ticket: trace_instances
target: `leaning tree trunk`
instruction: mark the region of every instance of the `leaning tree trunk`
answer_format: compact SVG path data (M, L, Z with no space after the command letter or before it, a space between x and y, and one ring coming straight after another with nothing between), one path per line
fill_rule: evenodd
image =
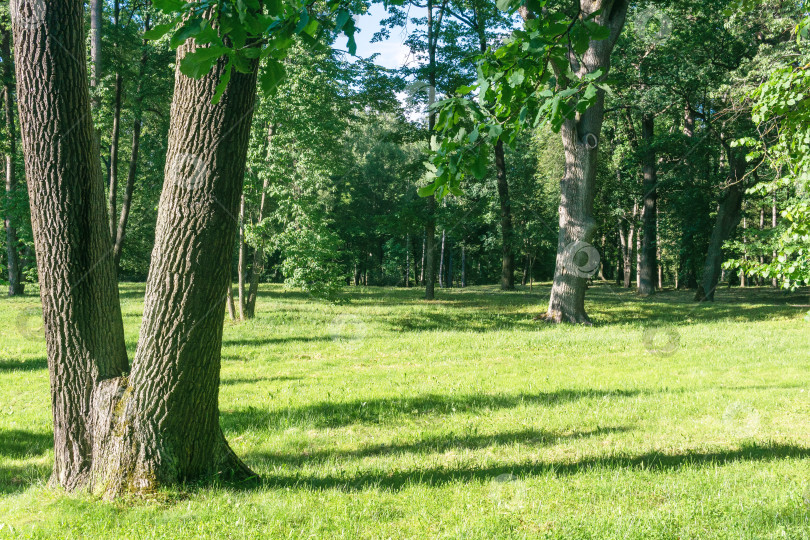
M86 485L90 478L94 444L99 440L91 412L102 397L105 381L114 380L129 369L106 211L103 182L93 128L86 65L75 60L85 57L83 22L83 2L79 0L17 0L13 24L20 121L42 303L50 380L54 429L54 465L51 483L70 490Z
M587 111L565 121L562 127L562 138L565 155L565 171L561 183L561 200L559 208L559 233L555 274L547 313L545 317L547 321L591 324L584 307L587 274L579 271L577 254L591 242L596 228L593 212L596 184L596 173L599 138L604 117L604 92L599 90L596 101ZM570 51L571 69L580 77L601 70L606 75L610 66L610 56L614 45L624 25L628 4L627 0L579 0L583 16L589 16L599 12L594 21L610 29L610 35L607 39L590 42L589 47L581 57ZM594 263L588 260L589 267Z
M495 146L495 161L497 172L497 185L501 210L502 259L501 289L506 290L514 290L514 271L513 226L508 184L506 174L505 155L503 141L499 139Z
M112 430L96 479L99 491L111 496L123 490L145 491L159 486L221 473L245 476L251 472L230 450L219 426L218 395L226 289L230 280L228 269L238 225L237 217L242 192L249 133L256 94L256 64L251 74L234 73L219 104L211 102L227 63L221 59L210 73L196 81L176 71L166 166L166 179L159 204L155 244L145 298L144 318L131 374L114 390L122 396L111 416ZM178 48L178 60L197 48L191 41Z
M646 113L642 119L642 139L645 145L643 156L643 176L642 243L639 251L640 257L639 271L638 294L644 296L654 295L657 269L657 191L656 154L652 145L654 137L654 117Z
M730 169L727 188L719 205L715 223L712 233L704 266L704 272L695 297L696 301L713 301L715 290L719 282L722 271L722 264L724 256L723 249L723 243L731 237L742 218L742 206L744 191L743 180L747 164L744 156L734 156L730 148L726 148Z
M11 32L7 29L0 29L0 55L2 55L2 67L4 112L6 125L6 134L8 141L8 148L4 163L5 181L5 189L7 201L12 201L17 188L16 167L15 163L16 155L16 135L14 111L14 90L13 73L14 69L11 54ZM9 297L24 294L24 285L22 281L22 268L19 253L19 241L11 210L7 208L4 219L8 263Z

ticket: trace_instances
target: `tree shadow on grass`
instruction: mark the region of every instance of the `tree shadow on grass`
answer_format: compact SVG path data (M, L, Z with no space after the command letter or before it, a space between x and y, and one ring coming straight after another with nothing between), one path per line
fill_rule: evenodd
M34 371L48 369L47 358L35 358L37 359L23 360L0 360L0 373L7 371Z
M255 347L271 345L283 345L295 343L305 343L316 342L333 341L332 336L290 336L292 337L274 338L267 337L253 338L229 339L223 340L222 347L235 346L244 346Z
M0 430L0 456L17 459L35 456L39 456L43 454L53 447L53 433L34 433L22 430Z
M703 467L748 461L767 462L788 459L810 460L810 448L792 445L770 444L764 446L750 445L739 449L708 452L698 451L688 451L681 453L669 453L651 452L642 454L596 457L570 462L537 461L481 467L465 467L453 468L441 467L392 471L374 470L353 475L305 475L292 472L288 474L275 472L251 483L230 485L236 489L252 489L260 486L273 489L283 488L312 489L318 490L333 489L348 491L359 491L369 489L380 489L395 491L414 485L439 486L454 483L495 481L499 476L508 474L520 478L549 475L561 477L575 475L595 470L617 471L624 470L667 471L690 467Z
M248 462L260 461L272 465L283 463L295 466L322 461L352 459L376 456L393 455L406 453L413 454L425 454L461 450L474 450L497 446L505 446L517 444L535 447L552 445L563 441L579 439L629 431L629 427L606 427L585 431L576 431L567 433L532 429L491 434L482 434L458 436L452 433L444 433L422 438L416 441L404 443L382 444L368 446L354 450L322 450L310 452L290 453L256 453L245 456Z
M289 381L293 381L302 380L302 377L280 376L272 376L270 377L258 377L236 378L222 378L220 384L225 385L255 384L266 382Z
M523 405L556 405L583 399L616 397L621 398L632 397L641 393L636 390L565 390L538 393L455 395L427 394L408 397L394 397L386 399L357 400L348 402L321 402L287 409L265 410L253 407L238 410L221 412L222 424L226 430L244 431L256 426L266 429L287 425L304 425L317 428L338 427L361 423L378 424L397 420L407 415L449 414L513 408Z

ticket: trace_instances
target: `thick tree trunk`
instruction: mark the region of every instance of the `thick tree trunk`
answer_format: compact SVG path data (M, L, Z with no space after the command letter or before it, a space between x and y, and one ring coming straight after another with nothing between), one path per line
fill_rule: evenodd
M600 90L595 103L585 112L565 121L562 127L562 138L565 155L565 171L561 183L561 200L559 210L559 232L555 275L545 320L558 323L563 322L591 324L584 307L585 292L587 287L586 278L576 271L575 248L590 244L597 226L592 215L596 188L596 171L599 139L604 117L604 92ZM610 66L610 55L624 24L628 5L627 0L580 0L580 6L584 17L599 11L594 21L610 29L610 35L606 40L591 41L588 48L581 57L571 52L571 69L581 77L599 70L606 74Z
M227 63L221 59L211 72L197 81L176 72L166 166L166 178L158 210L156 240L146 292L144 318L131 374L115 391L121 394L112 423L115 427L108 441L104 441L105 452L96 469L97 490L111 496L123 490L145 491L159 486L221 473L251 474L230 450L219 427L218 394L222 336L229 263L238 224L236 219L242 191L249 133L256 92L256 65L250 74L234 73L219 104L211 102ZM195 49L195 45L189 41L178 49L178 60Z
M54 428L54 464L52 483L70 490L86 485L91 476L94 443L99 442L101 431L93 423L93 409L103 398L101 390L110 380L117 380L128 368L122 321L104 197L104 187L93 129L85 63L75 59L85 57L82 2L75 0L52 0L44 4L36 0L17 0L17 15L13 23L20 120L39 276L50 377Z
M16 165L15 166L17 136L16 132L14 108L14 68L11 53L11 31L4 28L0 30L0 55L2 55L2 62L3 98L8 152L4 157L5 189L7 200L12 201L17 188ZM8 266L9 296L23 295L24 291L24 285L22 279L22 267L19 252L19 241L11 209L6 209L4 217Z
M721 274L723 258L723 243L730 238L742 218L742 205L744 192L743 179L747 164L744 157L735 156L730 148L726 148L730 170L730 174L727 187L718 208L715 224L712 233L704 266L704 272L695 297L696 301L713 301L715 290L718 284Z
M499 139L495 146L495 162L497 173L497 186L501 211L502 260L501 289L506 290L514 290L514 260L513 237L513 225L508 184L506 173L505 155L503 142Z
M653 146L654 132L654 117L646 113L642 119L642 139L645 145L643 157L643 174L642 243L639 251L640 261L638 272L638 295L647 296L654 294L655 288L657 261L657 189L656 156Z

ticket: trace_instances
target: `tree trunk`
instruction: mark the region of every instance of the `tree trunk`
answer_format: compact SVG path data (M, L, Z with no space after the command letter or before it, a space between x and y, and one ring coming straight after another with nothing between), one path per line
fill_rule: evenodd
M84 486L90 481L94 458L94 446L103 436L103 430L93 423L96 409L100 407L109 381L116 381L128 368L126 349L104 195L104 187L92 122L86 64L75 59L85 57L82 2L75 0L52 0L44 4L36 0L17 0L17 16L13 22L19 111L33 231L36 249L50 378L54 432L54 465L51 483L70 490ZM42 21L36 25L27 24L32 20Z
M597 225L592 215L596 188L596 175L599 138L604 117L604 92L599 90L595 103L585 112L565 121L562 127L562 138L565 155L565 171L561 183L561 200L559 208L559 231L555 275L546 317L547 321L590 324L584 304L587 282L580 272L572 271L576 264L571 249L591 243ZM570 54L572 70L581 77L599 70L606 74L610 66L610 55L624 24L628 5L627 0L580 0L582 15L589 16L599 11L594 21L610 29L610 35L607 39L591 41L583 55Z
M742 218L742 204L744 191L743 180L747 164L745 158L733 155L730 148L726 148L729 165L731 170L728 181L729 184L719 205L715 223L712 233L704 266L704 272L695 297L697 301L713 301L715 291L721 275L721 268L723 260L723 243L730 238Z
M639 251L640 261L638 272L638 294L645 296L654 295L657 263L657 189L656 156L653 146L654 136L654 117L646 113L642 119L642 139L644 143L643 166L643 176L642 243Z
M4 111L8 144L8 153L4 156L5 188L7 204L13 200L17 187L16 166L15 162L16 154L16 133L14 109L14 81L13 74L14 68L11 53L11 31L7 29L0 29L0 55L2 55L2 70ZM19 241L11 208L6 208L4 219L8 264L9 296L23 295L24 291L24 285L22 279L22 267L19 254Z
M406 250L405 273L405 287L410 289L410 264L411 242L411 238L409 234L406 234Z
M772 200L772 222L771 224L773 229L777 229L776 228L778 224L777 217L778 212L776 194L774 194ZM772 280L772 287L777 288L779 285L778 279L775 276ZM777 260L777 252L774 250L772 253L772 262Z
M501 288L504 290L514 290L514 253L512 241L513 241L513 226L508 185L506 174L505 155L503 142L499 139L495 146L495 161L497 173L497 186L501 211L502 260L502 267Z
M122 101L122 78L120 74L116 73L115 80L113 114L113 124L110 149L108 207L110 237L114 243L117 238L117 210L118 172L120 129L121 101Z
M236 320L236 312L234 300L232 287L232 283L229 281L226 291L226 299L228 312L230 320L232 321Z
M138 164L143 113L142 109L143 95L143 82L146 75L146 69L148 58L147 43L144 39L139 69L139 79L136 92L134 107L135 118L133 124L132 145L127 178L114 245L114 255L117 269L119 267L134 190ZM144 24L144 28L147 32L150 28L150 17L147 13Z
M90 32L91 58L91 86L95 88L99 86L101 77L102 61L102 41L101 37L102 33L103 15L103 0L90 0L90 20L91 28Z
M257 246L254 250L250 281L245 313L246 319L251 319L255 317L255 309L257 301L259 280L264 271L264 259L265 255L263 246ZM263 222L266 205L266 193L269 186L269 178L265 177L263 181L257 224ZM273 127L267 136L271 137Z
M426 234L423 234L422 256L421 259L420 277L419 280L421 285L425 285L425 275L426 253Z
M464 288L467 286L466 273L466 249L464 244L462 244L462 249L461 253L462 257L461 261L462 265L461 274L461 287Z
M438 277L440 289L445 287L445 273L444 275L445 269L444 263L445 257L445 246L446 234L443 230L441 240L441 248L439 262L439 272Z
M247 262L247 247L245 239L245 231L246 209L245 196L243 192L240 199L239 212L238 243L238 265L237 269L238 287L238 299L239 317L243 322L246 318L246 291L245 287L247 270L246 266Z

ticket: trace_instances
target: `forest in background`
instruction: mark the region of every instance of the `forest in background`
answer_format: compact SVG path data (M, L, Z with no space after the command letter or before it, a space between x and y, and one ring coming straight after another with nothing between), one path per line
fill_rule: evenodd
M425 282L427 199L419 196L430 151L427 104L475 83L480 55L522 24L519 17L482 0L451 0L430 4L430 26L423 3L392 6L377 35L364 30L356 39L372 39L406 31L413 60L399 70L390 70L342 51L333 35L314 48L299 38L283 61L285 73L273 92L261 93L254 111L237 248L233 255L233 278L246 300L260 281L281 281L327 297L344 284L423 286ZM788 222L782 213L807 197L798 183L778 181L791 175L787 165L768 166L761 157L745 160L751 149L737 143L741 140L773 146L779 130L756 120L756 89L780 68L803 65L806 52L795 31L803 12L799 2L760 2L755 9L729 11L726 1L634 3L612 55L603 129L598 141L593 244L601 255L597 277L631 287L641 284L644 249L654 249L653 287L697 288L710 266L733 258L750 268L775 262ZM148 41L143 34L168 20L147 2L95 0L86 12L87 47L91 76L93 115L107 188L111 232L122 280L146 280L153 246L157 206L167 169L165 161L175 63L170 36ZM440 288L502 281L505 288L553 279L559 227L558 208L565 162L561 137L546 125L516 133L514 141L487 155L484 172L466 177L462 195L444 197L435 206L436 281ZM3 199L7 233L3 238L3 278L14 290L37 279L15 98L16 92L8 11L1 14L3 83L2 150L6 157L6 188ZM722 280L730 285L796 284L801 272L774 272L723 271ZM773 189L750 190L754 185L777 181Z

